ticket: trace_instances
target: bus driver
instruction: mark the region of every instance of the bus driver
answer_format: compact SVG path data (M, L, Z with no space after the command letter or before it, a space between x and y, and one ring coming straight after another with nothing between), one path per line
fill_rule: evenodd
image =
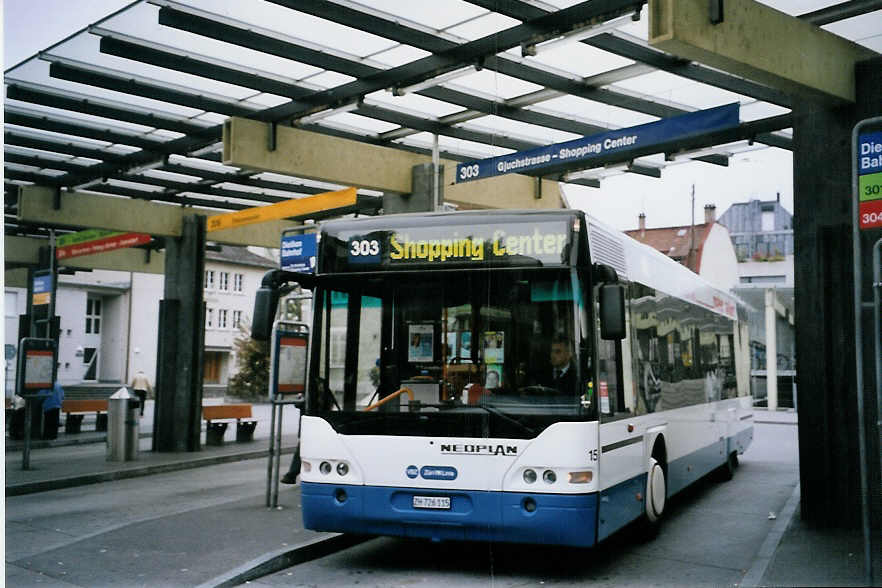
M576 367L573 362L573 355L571 342L564 334L558 333L553 337L549 354L550 365L540 374L539 384L545 387L554 389L562 393L573 393L576 389Z

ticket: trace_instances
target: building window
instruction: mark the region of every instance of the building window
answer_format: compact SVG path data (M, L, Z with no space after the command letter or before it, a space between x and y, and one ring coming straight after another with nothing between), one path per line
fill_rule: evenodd
M227 291L229 288L229 272L218 272L218 284L219 290L223 291Z
M227 328L227 319L228 311L225 309L218 309L218 328L225 329Z
M775 230L775 215L774 211L767 211L763 210L761 214L761 230L764 232L770 232Z
M100 334L101 312L101 299L89 297L87 300L87 304L85 322L85 334Z
M205 273L204 289L214 289L214 280L215 272L212 270L206 270Z
M206 311L206 328L213 328L214 324L214 309L208 308Z
M244 275L240 273L234 274L233 291L236 292L242 292L244 284Z
M744 276L740 277L740 283L745 284L761 284L784 283L786 282L786 276L782 275L768 275L764 276Z
M240 328L241 324L242 315L242 311L238 310L232 310L232 323L233 321L232 327L236 329Z

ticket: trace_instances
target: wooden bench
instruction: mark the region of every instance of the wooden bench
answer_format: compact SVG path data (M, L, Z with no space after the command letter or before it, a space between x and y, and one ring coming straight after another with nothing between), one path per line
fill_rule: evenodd
M65 413L65 433L75 434L81 432L81 426L85 414L96 413L96 431L107 431L107 423L108 399L66 399L62 401L62 407L61 412Z
M236 424L236 442L243 442L253 441L253 434L258 421L252 419L252 404L222 404L220 405L206 405L202 407L203 418L206 422L206 445L222 445L224 434L229 423L235 420Z

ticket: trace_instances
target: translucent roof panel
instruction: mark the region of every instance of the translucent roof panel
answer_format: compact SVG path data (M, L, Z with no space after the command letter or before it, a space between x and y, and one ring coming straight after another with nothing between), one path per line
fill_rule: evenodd
M542 51L535 56L525 60L527 64L540 64L568 72L575 76L586 77L635 63L632 60L609 53L580 42L573 42L568 44L554 46L546 51Z
M618 128L636 125L654 121L657 117L652 116L611 105L593 101L570 95L566 95L543 102L541 107L560 112L567 112L582 119L596 121L606 128Z
M576 134L490 115L481 118L473 123L464 123L459 127L489 130L496 134L517 138L541 145L572 140L582 136Z
M370 6L367 11L375 10L415 22L434 30L439 31L445 30L487 13L485 9L461 0L446 0L442 2L402 2L398 0L370 0L370 2L362 2L361 6Z
M488 34L504 30L520 24L519 21L497 13L484 13L484 14L465 20L458 24L444 29L444 32L455 35L465 41L472 41L485 36Z
M704 109L731 103L752 101L752 99L729 91L717 88L662 71L654 72L611 84L610 88L620 88L664 99L672 103L677 103L695 109Z
M408 93L402 96L394 96L389 92L384 90L370 94L367 98L370 101L389 108L405 112L409 111L420 116L440 118L461 111L462 107L446 102L427 97L414 92Z
M466 91L470 89L503 99L513 98L523 94L541 89L541 86L519 79L485 68L467 76L459 78L447 85L453 88Z
M878 10L861 16L847 19L826 25L822 28L839 35L848 38L877 52L882 52L882 10Z

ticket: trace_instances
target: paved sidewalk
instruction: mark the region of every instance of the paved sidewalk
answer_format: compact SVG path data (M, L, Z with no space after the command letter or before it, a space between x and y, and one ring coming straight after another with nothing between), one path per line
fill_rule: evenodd
M254 490L263 486L269 434L269 405L253 406L259 423L252 443L235 443L235 432L228 429L226 445L191 453L151 453L149 436L141 439L141 453L135 462L107 462L102 434L84 432L75 437L62 434L49 446L31 450L31 470L21 471L21 453L6 447L7 530L6 579L9 585L91 586L107 584L98 579L108 577L108 565L124 585L213 585L244 580L250 571L288 565L321 550L334 548L325 542L350 540L303 530L299 512L299 488L282 486L283 513L264 508L264 494L254 495ZM107 498L102 507L123 522L113 529L84 535L66 534L53 518L41 525L29 518L26 526L10 520L10 496L17 509L32 497L20 495L54 489L53 502L76 494L75 486L149 475L165 481L169 472L227 463L261 459L250 467L251 498L234 499L210 495L207 486L199 509L146 519L134 517L153 485L132 480L124 483L144 489ZM813 529L799 519L798 486L788 486L791 495L749 570L745 570L743 585L780 586L864 586L862 539L860 531L832 531ZM755 421L764 425L796 426L797 413L756 410ZM283 451L290 453L296 444L296 412L289 407L285 412ZM206 470L206 475L188 479L195 491L209 483L214 491L218 474ZM141 424L142 432L152 430L152 402ZM15 552L31 543L43 546L31 556ZM117 559L106 562L102 556L110 544L116 548ZM63 562L68 568L51 577L44 571ZM782 488L750 488L753 494L780 492ZM290 456L282 456L282 471L288 467ZM58 549L44 549L55 541ZM94 495L102 496L99 484Z
M57 440L35 440L30 451L30 469L22 470L24 441L6 440L6 461L5 476L6 496L12 496L161 473L249 459L264 458L268 455L271 412L270 404L252 404L252 412L257 424L252 442L235 442L235 426L227 427L224 446L205 446L204 422L201 440L203 450L196 452L170 453L152 453L153 401L149 400L145 407L145 413L140 422L140 450L136 460L123 462L106 460L106 433L94 431L94 416L84 421L82 433L66 434L61 428ZM298 422L296 409L287 405L283 412L282 441L282 455L291 454L296 446ZM282 458L282 469L286 469L291 458Z

